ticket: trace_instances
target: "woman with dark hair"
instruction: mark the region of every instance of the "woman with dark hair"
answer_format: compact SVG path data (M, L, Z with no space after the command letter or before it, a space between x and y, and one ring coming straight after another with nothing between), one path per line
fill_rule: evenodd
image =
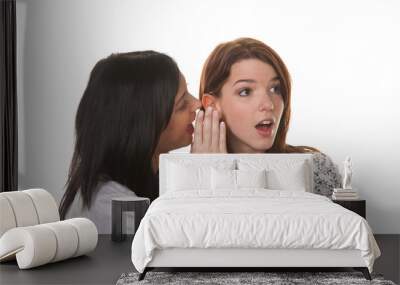
M289 127L291 108L291 81L287 67L279 55L270 47L261 41L250 38L240 38L235 40L219 44L208 57L203 67L200 83L200 90L199 94L203 107L206 108L205 115L200 110L198 117L205 116L210 108L218 110L221 119L226 123L227 143L227 153L314 153L315 177L315 192L329 197L333 188L340 185L340 175L337 168L327 156L322 154L315 148L307 146L294 146L287 143L286 138Z
M196 110L200 107L200 102L188 93L185 79L174 60L167 55L152 51L113 54L97 63L91 72L88 84L78 107L75 124L76 142L65 192L60 205L60 215L63 220L67 216L86 216L93 220L100 233L111 233L111 198L123 196L135 196L148 197L151 201L158 197L158 159L160 154L192 144L193 124Z

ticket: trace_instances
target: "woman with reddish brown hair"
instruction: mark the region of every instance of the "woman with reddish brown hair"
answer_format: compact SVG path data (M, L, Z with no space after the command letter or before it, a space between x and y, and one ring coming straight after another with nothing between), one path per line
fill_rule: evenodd
M220 120L226 124L226 148L229 153L314 153L316 193L330 195L333 188L340 186L340 175L337 168L327 156L320 153L316 148L305 146L293 146L285 142L290 122L291 106L291 80L287 67L279 55L270 47L261 41L250 38L241 38L220 44L211 53L204 64L201 76L199 97L206 112L200 111L196 120L195 139L199 117L210 116L211 109L216 110Z
M316 152L316 148L301 146L293 146L286 144L286 137L289 126L291 109L291 87L290 76L285 64L277 53L271 48L262 42L251 38L241 38L236 40L220 44L214 50L205 62L202 73L199 92L203 107L211 106L218 110L228 127L228 152L267 152L271 153Z

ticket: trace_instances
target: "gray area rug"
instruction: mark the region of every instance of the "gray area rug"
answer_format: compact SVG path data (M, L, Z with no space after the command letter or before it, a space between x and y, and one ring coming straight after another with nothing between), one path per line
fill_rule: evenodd
M393 281L386 280L380 275L372 274L373 281L366 280L361 272L151 272L147 273L144 280L138 281L139 273L130 273L122 274L116 284L121 285L146 284L155 284L159 285L168 284L176 285L191 284L221 284L225 285L238 284L281 284L285 285L298 284L327 284L331 285L354 284L364 284L395 285Z

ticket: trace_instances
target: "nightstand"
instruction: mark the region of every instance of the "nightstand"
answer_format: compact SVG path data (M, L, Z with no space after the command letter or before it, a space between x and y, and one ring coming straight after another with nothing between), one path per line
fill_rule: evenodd
M347 209L352 211L356 213L364 218L366 218L366 200L332 200L333 202L338 204Z
M112 240L119 242L125 240L129 236L133 238L133 236L137 230L141 221L145 214L150 204L150 199L142 197L120 197L118 198L113 198L112 201Z

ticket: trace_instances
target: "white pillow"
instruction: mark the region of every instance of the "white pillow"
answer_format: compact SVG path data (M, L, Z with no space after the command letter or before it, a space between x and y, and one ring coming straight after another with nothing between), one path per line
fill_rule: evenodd
M223 189L236 190L236 170L226 169L217 169L213 167L211 170L211 189L214 190Z
M260 170L236 170L237 180L237 187L240 188L267 188L267 172L264 168Z
M293 165L293 167L281 170L273 169L275 170L269 170L267 174L268 186L269 189L280 190L284 190L301 191L306 192L308 188L307 186L308 184L305 173L306 173L306 165L304 162L301 164L297 164Z
M189 161L183 161L169 162L167 165L167 191L171 191L200 190L209 190L212 188L211 181L211 168L219 169L232 170L235 168L235 161L212 161L208 162L207 160L203 161Z
M289 159L274 160L270 159L258 159L254 160L238 160L238 168L241 170L258 170L267 169L267 188L275 190L308 191L310 183L309 179L311 170L307 162L303 160Z
M210 172L210 168L204 167L197 167L193 166L191 167L186 167L182 165L174 163L170 163L168 171L169 172L167 189L170 191L181 191L193 189L210 189L210 178L209 180Z
M214 190L224 189L225 190L237 190L241 188L267 188L267 178L265 169L259 170L234 170L218 169L212 168L211 173L211 188Z

